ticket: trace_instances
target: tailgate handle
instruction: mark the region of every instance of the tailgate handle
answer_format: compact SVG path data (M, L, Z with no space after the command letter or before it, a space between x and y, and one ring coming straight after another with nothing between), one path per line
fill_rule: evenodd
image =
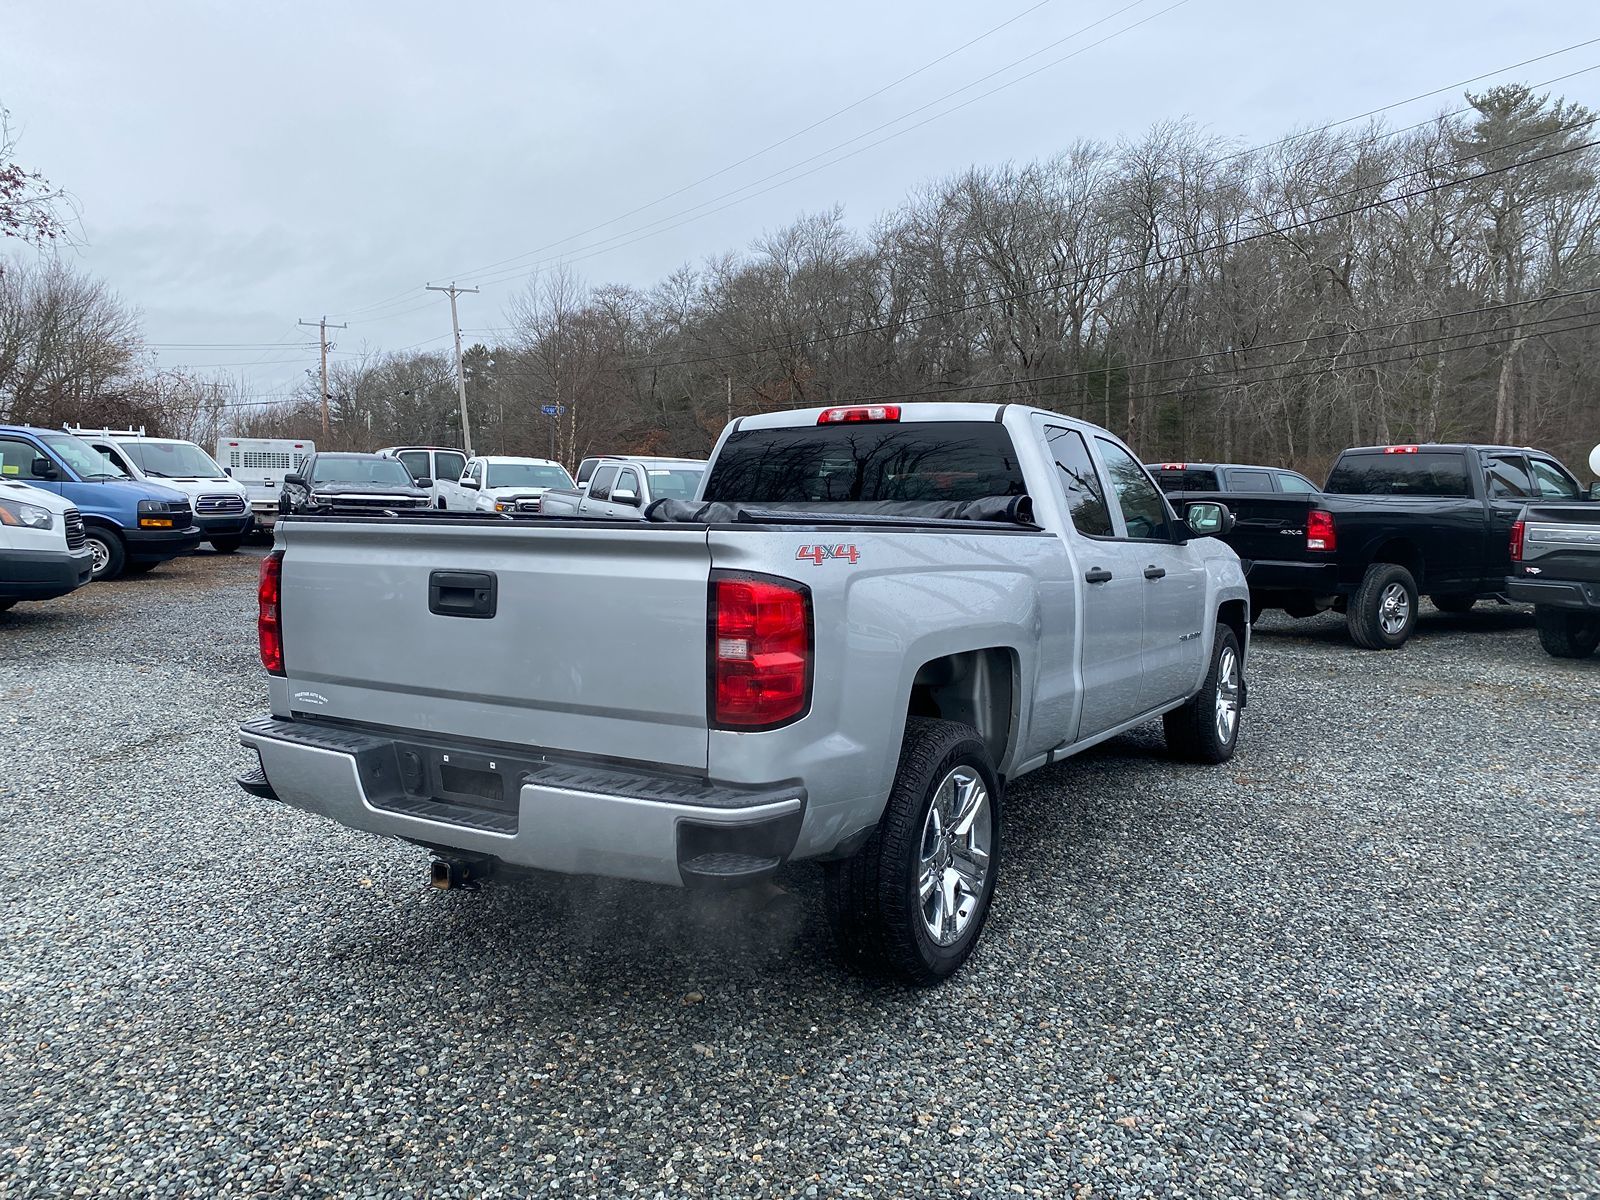
M494 618L497 607L497 577L493 572L434 570L429 575L429 611L435 615L474 618Z

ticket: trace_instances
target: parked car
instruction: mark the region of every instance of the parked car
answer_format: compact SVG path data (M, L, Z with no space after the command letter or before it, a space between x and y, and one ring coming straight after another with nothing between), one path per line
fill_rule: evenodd
M306 440L231 437L219 439L216 457L227 475L243 486L257 528L270 528L278 514L284 475L300 470L308 458L316 452L314 442Z
M1159 487L1166 493L1265 492L1314 493L1320 490L1308 477L1284 468L1242 464L1186 463L1146 463Z
M23 426L0 426L0 476L57 494L80 511L93 563L93 579L112 579L124 572L143 572L196 547L204 533L194 522L188 498L173 488L133 479L86 443L68 433Z
M1018 405L935 403L800 410L742 418L723 431L698 502L658 502L647 522L455 520L420 532L413 518L386 524L285 521L261 572L259 632L272 712L240 728L260 765L240 782L252 793L431 848L441 886L504 866L723 888L768 878L787 860L821 861L832 928L845 955L921 985L950 975L972 951L989 909L1003 848L1003 784L1159 716L1172 753L1213 764L1235 753L1246 692L1248 589L1236 554L1204 532L1227 528L1226 505L1201 502L1176 515L1137 459L1108 432L1074 419ZM384 604L368 603L377 562L383 564Z
M322 452L312 455L298 471L285 476L280 497L280 515L325 515L330 513L383 515L432 507L431 479L414 479L400 461L375 454Z
M5 611L21 601L43 601L64 595L89 582L94 560L86 544L83 521L77 508L59 495L0 476L0 611Z
M571 487L573 481L564 466L552 460L509 456L482 456L469 459L459 483L443 488L447 509L455 511L530 515L539 512L541 496L551 489Z
M1529 504L1520 511L1512 529L1510 544L1511 572L1505 587L1512 600L1533 604L1537 631L1542 648L1553 657L1586 658L1600 645L1600 503ZM1600 475L1600 445L1590 458L1591 470ZM1600 499L1600 482L1590 486L1590 500Z
M1481 598L1503 596L1509 568L1509 533L1518 512L1531 498L1578 500L1581 492L1573 476L1554 456L1529 448L1457 443L1355 447L1339 455L1321 492L1312 494L1176 493L1184 501L1227 498L1237 522L1225 539L1248 563L1253 612L1279 607L1294 617L1308 617L1330 609L1344 613L1352 640L1366 649L1393 649L1403 645L1415 629L1421 594L1446 613L1465 613Z
M223 554L236 552L255 525L245 486L231 478L201 447L184 440L146 437L143 429L119 431L68 426L67 431L84 440L133 479L154 482L181 492L189 498L195 521L214 550Z
M638 457L619 457L600 460L588 482L580 487L547 491L541 499L539 511L546 514L641 520L645 510L658 499L691 500L696 494L707 466L703 460Z
M466 452L456 448L425 446L398 446L379 449L377 453L386 457L395 458L402 462L416 481L428 480L427 488L432 505L442 509L447 507L447 492L461 478L465 470L467 459Z

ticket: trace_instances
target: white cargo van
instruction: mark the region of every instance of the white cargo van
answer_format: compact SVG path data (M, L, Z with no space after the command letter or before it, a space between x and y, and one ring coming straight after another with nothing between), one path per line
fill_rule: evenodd
M132 478L168 487L184 494L189 499L195 521L214 550L220 553L234 553L253 529L254 521L244 486L228 476L224 469L199 446L187 440L147 437L143 427L137 430L88 429L69 425L65 429L86 442Z
M76 506L57 494L6 478L0 478L0 612L22 601L39 601L61 596L90 581L94 558L86 544L84 523Z

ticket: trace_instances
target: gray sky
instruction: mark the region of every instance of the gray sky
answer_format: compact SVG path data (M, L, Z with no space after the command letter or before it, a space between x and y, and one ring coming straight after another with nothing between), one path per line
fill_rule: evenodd
M139 308L162 365L225 365L266 394L290 388L317 356L293 321L325 314L352 324L336 336L339 352L448 345L448 303L424 282L484 282L483 294L462 298L463 326L487 339L531 267L565 253L584 280L648 285L682 263L746 245L762 231L837 202L860 229L920 183L969 165L1043 157L1079 138L1114 139L1182 115L1249 144L1346 117L1600 35L1600 14L1591 3L1369 0L1313 5L1234 0L1171 0L1119 0L882 0L817 0L778 7L741 0L678 0L677 4L581 3L87 3L9 4L0 41L0 102L10 108L22 163L70 189L81 203L85 240L75 257ZM584 235L587 230L703 178L875 91L1021 13L1005 28L797 138L660 204ZM1600 63L1599 43L1496 78L1537 82ZM1600 70L1556 86L1570 98L1600 107ZM1452 99L1445 95L1392 111L1394 124L1420 120ZM828 154L829 149L998 71L1003 73ZM909 127L1042 66L1034 76L915 128ZM905 129L902 135L787 183L791 176ZM1007 65L1108 16L1094 29L1003 72ZM251 349L181 348L177 343L251 343ZM487 277L469 271L525 254ZM790 175L754 182L819 154Z

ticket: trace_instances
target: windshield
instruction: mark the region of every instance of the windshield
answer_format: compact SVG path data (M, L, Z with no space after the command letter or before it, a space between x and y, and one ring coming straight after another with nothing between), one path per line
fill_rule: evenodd
M340 483L402 487L413 487L412 477L398 460L377 458L343 459L318 456L314 461L311 479L312 483Z
M81 480L129 479L126 472L107 459L86 442L74 436L65 434L41 433L37 437L54 452Z
M568 488L572 486L571 478L562 466L530 463L492 463L488 463L487 486L491 488L506 487L547 488Z
M733 433L725 440L706 482L703 500L720 502L785 503L816 501L878 501L965 500L1026 494L1022 474L1007 431L995 422L938 421L913 424L881 423L749 430Z
M146 474L154 477L209 478L220 478L224 476L222 468L201 448L189 442L117 442L117 448Z
M1391 452L1347 454L1337 462L1327 481L1326 492L1336 494L1442 497L1467 497L1472 494L1464 455L1459 452L1423 452Z
M704 473L704 467L684 468L647 468L651 496L656 499L666 498L688 500L693 498Z

